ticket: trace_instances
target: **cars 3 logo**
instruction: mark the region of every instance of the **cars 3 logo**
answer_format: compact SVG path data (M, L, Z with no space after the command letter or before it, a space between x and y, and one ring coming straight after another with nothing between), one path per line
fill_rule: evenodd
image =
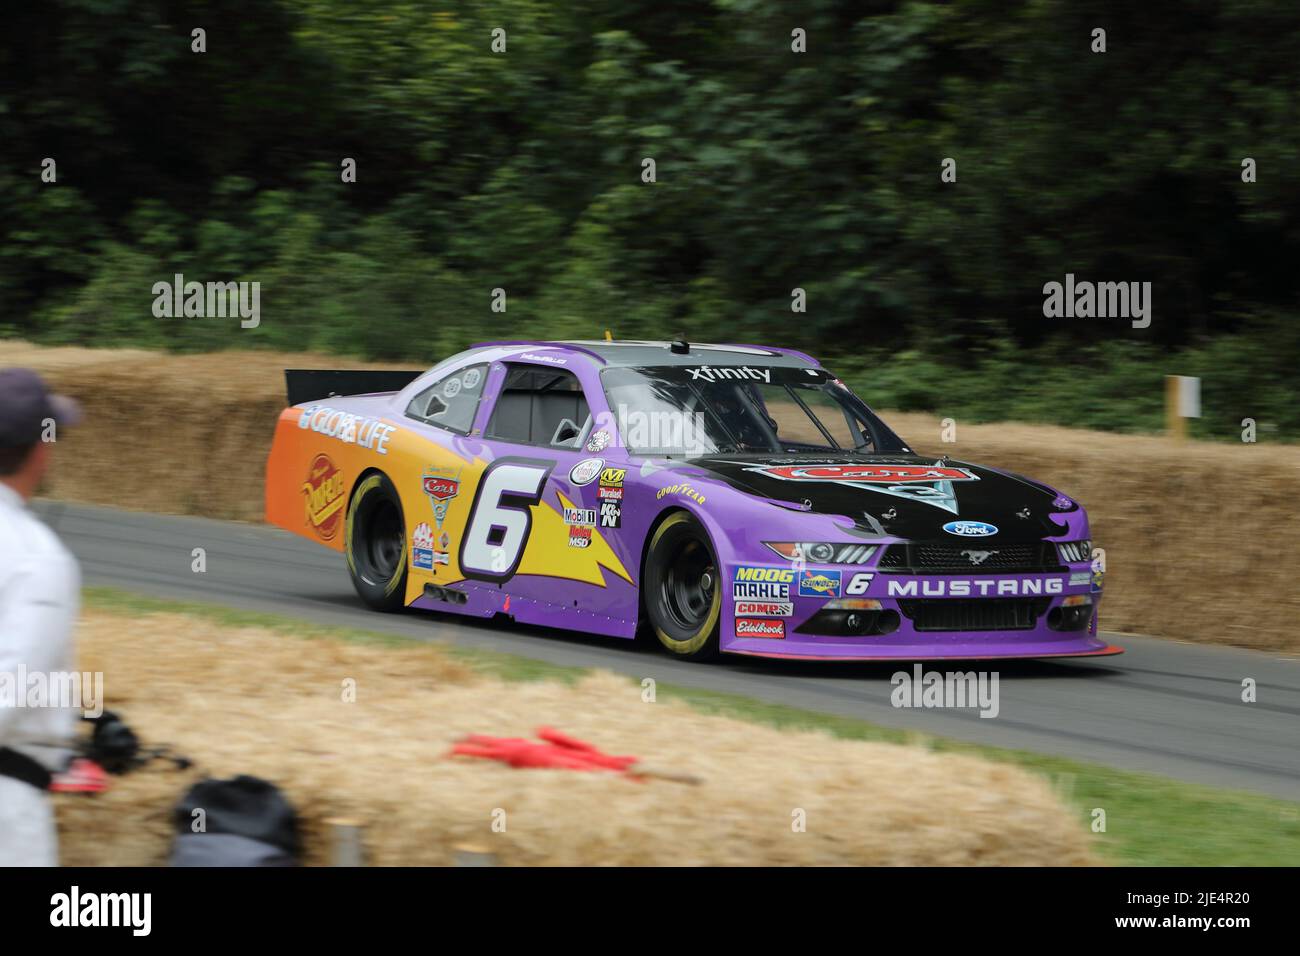
M444 502L456 497L459 491L459 481L454 479L431 475L426 475L423 480L423 487L426 494L437 502Z
M306 481L302 485L307 523L322 540L329 541L336 536L343 518L345 500L344 496L345 484L342 473L329 457L323 454L317 456L311 463Z

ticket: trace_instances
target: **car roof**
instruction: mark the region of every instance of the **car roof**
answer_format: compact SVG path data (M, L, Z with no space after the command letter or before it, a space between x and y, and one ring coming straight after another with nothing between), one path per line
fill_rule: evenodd
M489 348L516 347L512 351L515 355L534 350L557 350L596 359L604 366L693 366L702 364L719 365L741 365L767 367L820 367L818 362L810 356L796 350L762 346L733 344L689 343L689 353L672 352L673 343L665 341L621 340L551 340L478 343L470 351Z

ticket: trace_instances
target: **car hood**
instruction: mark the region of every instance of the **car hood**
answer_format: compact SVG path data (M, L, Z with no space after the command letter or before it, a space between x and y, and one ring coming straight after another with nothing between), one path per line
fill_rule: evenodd
M1066 529L1065 515L1079 511L1079 504L1046 486L1020 476L961 461L913 455L783 456L720 455L690 460L689 465L748 494L808 513L845 516L867 534L919 540L962 540L943 528L953 522L978 522L997 527L997 533L980 535L989 540L1034 540L1062 535Z

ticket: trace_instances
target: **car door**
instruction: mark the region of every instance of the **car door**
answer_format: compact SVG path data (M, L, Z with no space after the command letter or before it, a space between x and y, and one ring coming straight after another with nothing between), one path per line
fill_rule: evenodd
M511 612L515 617L573 627L595 615L624 621L635 618L635 602L629 602L625 588L634 582L614 546L621 522L617 507L601 507L602 474L626 461L607 416L600 390L554 356L550 361L508 360L483 424L483 439L493 453L477 484L459 552L459 568L468 580L503 588L514 600Z

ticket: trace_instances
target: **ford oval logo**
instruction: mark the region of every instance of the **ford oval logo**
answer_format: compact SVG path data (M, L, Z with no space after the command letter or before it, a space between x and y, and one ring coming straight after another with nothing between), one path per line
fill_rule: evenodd
M995 525L977 521L953 521L943 525L943 531L955 535L969 537L984 537L996 534L999 530Z

